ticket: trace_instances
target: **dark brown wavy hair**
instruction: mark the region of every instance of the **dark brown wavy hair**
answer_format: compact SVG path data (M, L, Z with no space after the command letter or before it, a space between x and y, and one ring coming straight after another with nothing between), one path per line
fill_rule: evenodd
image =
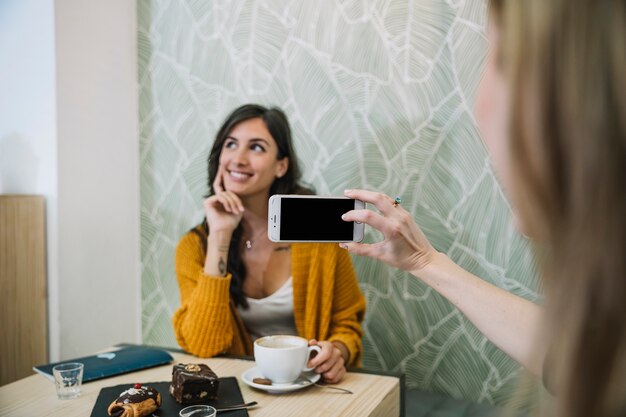
M220 158L224 143L233 129L240 123L251 119L260 118L265 124L269 132L277 144L278 150L277 158L280 160L287 157L289 162L287 171L282 177L276 178L270 188L270 196L276 194L314 194L314 189L301 183L301 173L293 145L291 131L287 117L282 110L276 107L267 108L257 104L245 104L235 109L226 119L218 131L208 158L208 185L209 191L205 199L215 194L213 184L218 171ZM230 294L236 305L248 306L243 290L243 285L247 272L241 257L243 246L241 239L242 233L242 227L241 222L233 233L229 249L227 264L227 269L231 274ZM202 224L191 230L200 236L206 253L206 243L209 232L208 224L205 218Z
M626 48L626 1L620 0L491 0L491 13L500 32L499 61L511 88L511 119L509 145L515 199L523 224L537 241L548 248L541 261L546 291L547 322L542 335L551 347L549 359L544 365L544 372L552 375L555 405L550 414L562 417L609 417L626 415Z

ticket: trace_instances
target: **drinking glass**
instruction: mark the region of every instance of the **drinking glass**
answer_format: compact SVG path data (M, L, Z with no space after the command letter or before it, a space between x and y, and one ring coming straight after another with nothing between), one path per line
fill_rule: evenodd
M182 409L179 413L179 417L215 417L217 411L215 408L208 405L194 405Z
M59 399L72 399L77 397L80 395L83 375L84 365L78 362L70 362L57 365L53 367L53 374L56 387L57 395Z

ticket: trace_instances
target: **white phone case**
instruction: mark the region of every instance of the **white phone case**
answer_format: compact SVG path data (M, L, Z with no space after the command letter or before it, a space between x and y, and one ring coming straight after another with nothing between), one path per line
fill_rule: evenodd
M363 201L350 199L346 197L335 197L311 195L286 195L278 194L270 197L268 205L268 236L271 241L276 242L347 242L352 241L359 242L363 239L364 233L364 224L356 222L353 223L353 235L351 239L322 239L318 238L286 239L281 239L281 200L286 198L289 199L311 199L334 200L338 199L354 201L354 209L365 209L365 204ZM302 222L306 222L307 218L301 218ZM316 219L319 221L323 221L323 219Z

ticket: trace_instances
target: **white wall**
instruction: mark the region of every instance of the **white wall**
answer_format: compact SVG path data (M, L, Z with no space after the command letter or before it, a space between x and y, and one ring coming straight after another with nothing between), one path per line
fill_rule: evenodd
M56 0L2 0L0 4L0 193L22 193L43 194L47 201L50 361L83 355L120 342L140 342L139 171L137 95L136 4L125 0L98 1Z
M10 0L0 2L0 193L34 193L48 195L54 194L56 187L56 149L54 52L53 0L25 1Z
M49 341L50 359L58 359L60 344L59 336L58 277L57 143L56 126L54 7L54 0L9 0L0 2L0 194L41 194L46 200L48 301Z
M134 1L122 0L93 1L71 0L57 0L55 4L55 21L57 86L59 243L59 281L61 357L72 357L99 349L118 342L136 342L140 340L139 219L139 157L137 96L136 7Z

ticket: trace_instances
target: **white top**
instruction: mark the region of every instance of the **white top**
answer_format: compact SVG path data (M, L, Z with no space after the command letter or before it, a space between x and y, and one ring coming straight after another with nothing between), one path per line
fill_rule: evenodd
M238 305L238 312L250 334L253 341L258 338L270 335L297 335L297 331L295 325L293 305L293 294L292 277L290 277L277 291L265 298L258 299L246 297L249 306L248 310Z

